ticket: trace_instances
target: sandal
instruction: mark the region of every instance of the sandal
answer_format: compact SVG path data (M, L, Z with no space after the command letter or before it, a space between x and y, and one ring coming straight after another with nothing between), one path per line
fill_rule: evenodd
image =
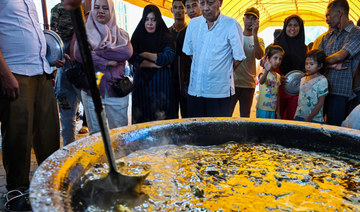
M79 131L78 133L81 134L85 134L89 132L88 129L88 127L87 126L83 126Z

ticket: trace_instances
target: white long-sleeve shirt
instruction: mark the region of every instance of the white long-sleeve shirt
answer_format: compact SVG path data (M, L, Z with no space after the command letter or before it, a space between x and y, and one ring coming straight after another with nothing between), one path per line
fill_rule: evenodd
M225 98L234 94L233 67L233 59L240 61L244 60L246 57L243 48L243 38L242 29L239 23L234 19L220 14L212 27L209 30L206 21L206 19L202 16L190 20L186 33L183 48L183 52L188 55L193 55L188 94L193 96L211 98Z

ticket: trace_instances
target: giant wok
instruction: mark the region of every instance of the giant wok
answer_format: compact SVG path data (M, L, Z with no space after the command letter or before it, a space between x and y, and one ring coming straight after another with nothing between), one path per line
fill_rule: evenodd
M116 158L121 158L135 151L161 145L170 144L183 145L187 144L196 145L216 145L231 141L250 143L262 143L277 144L285 147L296 148L307 151L314 151L352 159L360 161L360 131L332 126L301 122L277 120L230 118L197 118L193 119L172 120L152 122L124 127L111 130L110 135ZM107 162L100 133L76 141L58 150L39 166L34 175L30 187L30 194L31 204L34 211L71 211L71 197L75 189L79 188L79 178L98 162Z

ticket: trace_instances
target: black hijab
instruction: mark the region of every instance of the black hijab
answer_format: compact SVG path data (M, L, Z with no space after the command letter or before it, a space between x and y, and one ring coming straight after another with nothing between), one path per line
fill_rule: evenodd
M276 37L274 44L279 45L283 48L285 52L280 68L281 72L285 75L289 72L293 70L299 70L304 71L306 52L307 52L307 48L305 44L305 33L303 20L299 16L295 15L291 15L285 19L283 29L281 33ZM298 23L300 28L297 36L293 37L289 37L286 33L286 29L291 19L295 19Z
M166 45L174 46L170 40L170 33L163 19L162 18L161 13L158 7L154 5L147 5L144 9L142 18L136 28L131 39L132 47L133 45L134 54L138 54L144 52L148 52L157 53L162 51ZM146 17L150 12L154 13L156 21L156 31L151 34L146 31L145 26Z

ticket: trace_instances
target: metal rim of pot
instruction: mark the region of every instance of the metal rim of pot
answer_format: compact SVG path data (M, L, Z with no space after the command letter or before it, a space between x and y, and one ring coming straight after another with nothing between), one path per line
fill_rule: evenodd
M139 146L131 144L148 136L154 131L162 133L160 130L175 127L181 131L175 133L186 133L184 130L192 129L203 124L201 130L206 129L207 125L218 124L225 124L221 129L211 130L203 133L203 136L212 136L207 134L218 133L222 130L226 130L227 124L236 125L253 125L256 127L251 132L247 129L239 128L242 133L256 133L257 128L261 131L271 131L270 126L280 130L275 134L281 136L285 140L289 140L289 135L282 135L280 134L289 129L290 135L304 136L304 132L309 133L319 133L328 145L341 146L333 149L333 154L343 147L342 152L347 154L341 156L348 156L356 160L360 160L360 153L355 151L360 147L360 131L352 129L321 124L291 121L268 119L234 118L194 118L190 119L182 119L150 122L113 129L110 132L111 141L117 158L124 156L130 152L138 150ZM96 163L102 162L106 162L106 158L100 133L80 139L67 146L63 147L52 155L38 167L31 182L30 189L30 198L32 207L34 211L66 211L71 210L71 186L73 186L75 181L79 180L82 174ZM305 147L305 150L318 151L310 149L314 147L321 149L321 144L313 144L309 141L310 147ZM151 143L154 139L147 140ZM340 139L341 143L334 139ZM140 145L147 145L145 142Z

